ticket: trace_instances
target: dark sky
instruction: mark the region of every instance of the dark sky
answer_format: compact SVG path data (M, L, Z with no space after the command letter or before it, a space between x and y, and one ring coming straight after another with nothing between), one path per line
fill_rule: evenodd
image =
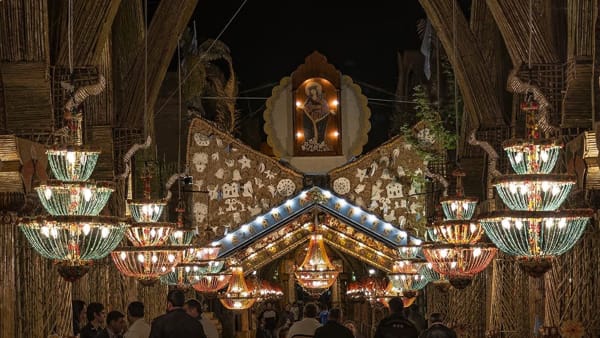
M416 29L416 20L425 16L417 0L372 0L367 2L351 1L276 1L248 0L220 39L229 46L242 91L265 84L279 81L282 77L287 76L314 50L321 52L343 73L363 82L392 91L395 89L397 76L396 55L397 50L418 48ZM199 37L216 37L243 2L242 0L223 1L199 1L194 16Z

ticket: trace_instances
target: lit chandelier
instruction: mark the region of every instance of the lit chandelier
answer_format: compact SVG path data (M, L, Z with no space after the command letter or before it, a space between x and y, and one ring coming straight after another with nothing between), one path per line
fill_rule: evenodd
M526 114L527 140L512 139L503 144L516 175L505 175L495 179L494 184L499 196L510 209L492 212L481 216L479 220L484 228L489 238L505 253L515 256L524 270L532 276L540 276L552 267L551 262L553 258L566 252L574 246L584 231L589 219L594 214L592 209L557 210L564 202L576 182L575 176L566 174L551 174L560 154L561 142L539 139L539 133L535 114L539 105L533 100L533 94L528 92L527 101L520 106Z
M464 196L464 190L462 184L462 179L466 174L462 169L458 168L453 171L452 175L456 177L456 195L444 198L440 202L445 216L445 220L432 223L430 231L432 237L439 241L454 244L465 244L474 243L480 240L483 232L480 224L474 220L471 220L476 208L478 202L477 198Z
M230 281L232 276L231 272L227 273L222 272L217 274L203 274L198 276L198 278L194 278L192 286L197 292L204 293L214 293L226 287Z
M231 268L232 274L227 291L219 295L219 300L227 309L234 310L242 310L250 308L257 300L258 296L256 290L248 288L244 277L243 268L236 266Z
M452 174L456 177L456 196L442 201L442 207L446 220L435 222L429 233L436 242L423 245L422 249L425 257L434 271L448 279L451 285L458 289L462 289L469 285L474 276L485 269L496 255L497 249L493 245L479 242L483 234L482 227L475 221L471 219L477 203L477 199L463 197L462 177L466 174L460 169L455 169Z
M67 281L74 281L87 273L93 260L103 259L116 247L123 237L127 224L119 218L99 215L114 190L110 182L88 182L97 161L100 151L86 149L82 142L82 114L75 109L70 113L67 127L70 142L66 145L54 147L46 151L52 173L57 181L52 180L35 188L42 205L51 216L42 216L34 218L19 218L18 226L34 249L45 258L53 259L57 263L59 272Z
M491 262L495 256L498 249L491 244L486 243L465 244L461 245L436 243L434 244L427 244L423 246L423 251L427 260L431 263L431 268L448 279L451 285L458 289L461 289L469 285L474 276L485 269Z
M314 232L311 236L307 253L301 265L294 271L297 282L308 292L314 294L320 294L324 292L333 285L339 273L337 269L331 262L326 252L323 240L323 236ZM318 226L318 216L315 211L313 226L316 232Z
M166 200L152 200L150 186L151 175L148 166L142 178L144 185L144 197L140 200L129 200L128 202L131 214L134 220L127 232L127 237L133 246L127 246L121 247L112 252L111 256L116 267L123 275L137 279L141 284L147 286L152 285L158 281L160 277L171 272L182 259L186 247L177 245L165 245L175 228L175 224L167 222L159 222Z
M212 275L217 274L222 270L224 261L207 261L204 262L178 263L172 270L172 271L160 277L160 281L164 284L169 285L176 286L180 288L190 288L192 285L200 282L202 277L206 275Z
M388 273L388 277L392 288L391 290L404 296L409 298L416 297L418 291L424 288L429 281L426 277L419 273L426 262L418 259L411 259L409 260L401 260L395 262L392 268L392 273Z

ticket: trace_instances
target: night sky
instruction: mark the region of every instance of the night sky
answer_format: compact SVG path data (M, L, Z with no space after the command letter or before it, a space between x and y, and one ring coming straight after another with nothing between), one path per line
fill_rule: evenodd
M278 81L289 74L304 62L305 57L316 50L325 55L329 62L354 79L394 92L397 77L396 54L398 50L419 48L416 32L416 21L425 16L417 0L392 1L388 0L372 0L368 2L328 1L270 1L248 0L220 39L230 47L241 91ZM199 1L194 16L199 37L215 38L244 1Z
M418 20L426 16L417 0L373 0L366 2L355 2L332 0L283 1L261 0L248 0L220 38L230 49L239 86L239 96L269 97L272 89L283 77L289 76L314 50L324 54L330 63L361 86L364 96L377 99L393 99L397 81L397 53L402 50L419 49L420 41L417 36L416 25ZM207 38L216 38L244 1L240 0L221 1L199 1L189 27L195 22L200 43ZM262 130L265 99L253 100L238 98L237 109L241 111L242 140L257 149L267 138ZM393 109L393 102L370 101L372 127L365 150L370 150L388 139L389 114ZM160 0L149 0L150 16ZM176 63L174 59L170 68L176 69Z

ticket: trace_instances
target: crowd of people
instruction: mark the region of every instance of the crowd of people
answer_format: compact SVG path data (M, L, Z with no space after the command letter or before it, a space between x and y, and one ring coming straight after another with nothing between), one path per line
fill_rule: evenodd
M156 318L149 325L144 318L144 304L138 301L132 302L127 306L126 315L116 310L106 313L104 305L94 302L87 304L80 300L73 301L73 318L74 336L82 338L219 338L219 333L215 325L209 319L202 316L202 304L196 299L186 300L183 291L173 290L168 293L166 306L167 312ZM255 338L364 338L354 321L344 319L341 309L322 306L320 311L315 303L305 304L301 314L299 304L288 305L281 314L277 313L272 304L268 302L258 318L259 322ZM405 310L401 298L395 297L388 302L390 314L379 322L375 331L374 338L457 338L456 333L445 325L443 316L438 313L431 314L429 326L410 319Z
M126 315L119 311L115 310L106 313L103 304L95 302L87 304L80 300L73 301L73 320L74 336L82 338L220 338L217 328L209 319L202 316L202 307L200 302L194 298L186 300L183 292L178 289L168 292L166 308L167 312L153 320L151 324L147 323L144 318L144 303L137 301L131 302L127 307Z
M255 338L364 338L364 334L359 330L355 322L351 320L344 320L342 311L338 308L329 309L324 304L319 308L315 303L309 303L304 306L301 315L296 304L287 307L279 316L271 304L266 304L258 319L259 323ZM390 314L379 322L375 331L374 338L457 338L456 333L444 324L443 314L437 313L431 314L429 327L424 319L422 321L410 311L404 308L401 297L394 297L388 302Z

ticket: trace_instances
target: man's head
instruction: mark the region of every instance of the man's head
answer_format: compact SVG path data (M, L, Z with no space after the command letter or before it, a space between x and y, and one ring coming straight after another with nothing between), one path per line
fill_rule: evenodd
M388 302L391 314L392 313L403 313L404 306L402 301L401 297L392 297Z
M317 315L317 309L316 305L312 303L309 303L304 306L303 313L305 318L315 318Z
M99 326L103 324L104 322L105 316L104 307L101 303L93 302L88 305L86 312L86 314L88 322L90 322L95 326Z
M110 330L114 333L118 334L122 333L125 329L125 315L122 313L118 311L110 311L106 317L107 327Z
M342 313L341 309L337 308L333 308L329 310L328 315L328 321L332 321L341 322L342 318Z
M129 323L131 324L137 320L137 319L145 317L144 316L144 305L143 303L138 301L134 301L129 304L127 308L127 318Z
M430 316L430 321L432 324L435 323L441 323L444 321L444 317L443 314L439 313L432 313Z
M272 309L272 304L270 303L266 303L265 305L266 309L270 309L268 310Z
M183 292L180 290L172 290L168 293L167 300L167 310L170 311L176 308L181 308L184 304L185 300L185 296Z
M200 319L201 313L202 313L201 308L201 304L198 300L194 299L190 299L185 302L183 306L186 311L187 314L196 319Z

